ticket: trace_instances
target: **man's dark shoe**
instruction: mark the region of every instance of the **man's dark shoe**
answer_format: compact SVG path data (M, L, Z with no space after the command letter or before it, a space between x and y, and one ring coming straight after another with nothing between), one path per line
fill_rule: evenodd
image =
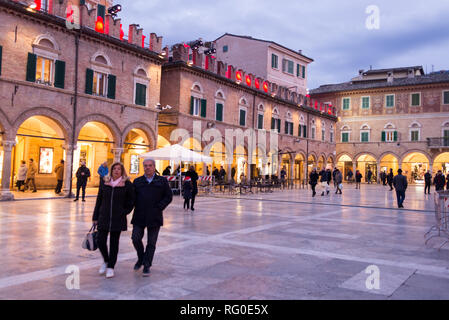
M145 277L148 277L150 274L150 267L148 266L144 266L143 273L142 275Z
M77 198L73 200L75 201L74 202L78 201L80 199Z
M82 202L85 202L87 200L83 199L82 198Z
M321 196L324 196L324 192L322 192Z
M329 192L328 190L326 194L327 194L328 196Z
M192 211L196 210L192 207L191 210Z
M140 269L142 267L143 263L139 261L137 261L134 267L135 272L136 271Z

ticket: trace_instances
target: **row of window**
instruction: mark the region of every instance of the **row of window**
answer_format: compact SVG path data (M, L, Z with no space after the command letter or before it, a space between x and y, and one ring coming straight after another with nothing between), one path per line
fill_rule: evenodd
M190 115L206 118L207 114L207 100L191 96L190 107ZM247 109L244 107L239 107L239 126L247 126ZM215 107L216 113L215 120L222 122L223 120L223 115L224 107L223 103L217 102ZM271 129L281 133L281 120L277 116L271 118ZM294 135L294 123L286 119L283 134ZM257 118L257 129L264 129L264 116L263 111L259 111ZM308 138L307 130L307 126L300 124L298 128L298 137ZM311 129L311 138L315 139L316 133L315 135L316 129L314 124ZM331 128L329 140L332 143L334 139L334 132ZM325 142L325 130L323 127L322 132L321 140Z
M283 58L285 59L282 59L282 71L289 74L294 75L295 75L295 65L294 61L287 59ZM296 64L296 77L299 77L305 79L305 66L299 65L301 64ZM271 65L273 69L279 69L279 58L276 54L272 54L272 58Z
M386 130L381 132L381 142L394 142L398 141L398 132L394 130ZM410 129L409 134L409 141L413 142L417 142L421 140L420 133L420 129ZM370 142L370 131L360 131L360 142ZM350 136L350 132L341 132L341 142L349 142ZM449 137L449 130L444 130L444 137Z
M421 93L410 93L410 106L421 106ZM385 108L391 108L395 107L395 94L386 94L385 97ZM371 100L369 96L361 97L361 109L369 109L371 106ZM342 110L351 110L351 97L346 97L342 99ZM442 103L449 106L449 91L442 91Z
M65 85L65 68L66 64L64 61L56 60L32 53L28 53L26 76L27 81L54 87L64 89ZM86 71L85 92L86 94L95 95L111 99L115 99L116 91L116 76L105 72L97 71L88 68ZM147 105L147 99L146 95L147 91L147 83L140 83L135 80L134 93L134 103L138 105L145 106ZM105 64L107 63L104 57L99 56L95 61L99 62L104 60ZM1 46L0 48L0 68L1 66ZM143 72L142 76L145 77L146 75L145 71L139 70Z

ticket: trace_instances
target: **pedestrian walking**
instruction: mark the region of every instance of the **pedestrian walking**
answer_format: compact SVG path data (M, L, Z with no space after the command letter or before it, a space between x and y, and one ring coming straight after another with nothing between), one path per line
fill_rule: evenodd
M282 187L285 188L286 186L286 178L287 172L286 174L285 166L284 166L281 171L280 173L281 183Z
M322 192L321 196L325 196L324 195L326 191L326 194L329 194L329 186L330 180L332 175L329 169L328 170L322 169L320 173L321 178L320 181L322 188Z
M361 181L363 177L361 173L357 170L355 175L356 189L360 189L361 183Z
M425 180L425 194L430 194L430 189L432 181L432 176L430 172L430 170L428 170L424 176Z
M336 187L336 192L334 193L338 194L336 193L342 194L342 186L343 178L342 173L338 170L340 169L336 168L334 176L334 183Z
M37 168L35 164L34 165L34 161L32 158L29 160L29 164L27 172L25 187L27 189L29 189L31 183L33 186L33 193L38 191L37 190L35 180L35 176L37 172Z
M334 189L336 186L335 176L338 169L339 168L335 167L332 172L332 178L334 185Z
M222 165L221 168L219 172L219 176L221 181L224 182L225 180L226 175L226 171L224 169Z
M393 177L394 179L393 169L390 169L390 171L388 175L387 176L387 182L390 187L390 191L394 190L393 189Z
M194 212L194 208L195 198L198 193L198 187L197 183L198 179L198 175L196 172L194 167L190 165L189 169L186 174L186 177L190 177L192 186L191 201L191 205L190 209Z
M57 194L60 194L62 188L64 176L64 160L61 160L59 164L55 167L55 171L56 175L57 183L55 190L56 195Z
M185 179L183 186L184 207L184 210L189 210L190 206L190 202L192 198L192 182L190 178L189 179Z
M138 259L133 269L138 270L144 265L143 276L149 276L156 247L156 244L160 228L163 224L163 210L171 203L173 195L168 183L167 179L155 174L155 159L146 159L143 161L144 175L134 180L135 196L135 207L131 224L133 224L132 239L134 247L137 253ZM145 227L147 230L147 244L145 250L142 240L144 235Z
M171 166L167 166L164 170L162 174L164 176L170 176L171 172Z
M99 271L101 275L106 273L106 278L110 278L114 276L114 268L116 264L119 250L120 233L127 230L127 216L132 210L134 206L135 196L134 188L126 173L124 165L118 162L111 165L110 175L104 177L104 183L100 184L95 207L92 219L98 230L97 241L98 247L102 255L104 261ZM109 236L109 251L107 244L108 234Z
M386 184L386 178L387 176L386 171L382 171L380 175L381 180L384 187Z
M347 177L348 182L351 183L352 183L353 179L353 173L351 169L349 169Z
M18 170L17 179L17 185L18 191L26 192L25 191L25 182L27 175L28 167L27 169L26 163L23 159Z
M436 175L434 179L435 191L440 191L444 190L445 183L445 179L444 175L443 175L441 170L439 170Z
M402 170L398 168L398 173L393 179L393 185L396 191L397 200L398 206L398 208L403 208L403 204L405 197L405 193L408 185L407 180L407 178L403 175L402 174Z
M371 170L372 169L368 169L367 176L367 183L370 184L372 183L372 180L371 182L373 174Z
M77 187L75 202L79 200L79 197L80 189L82 189L82 201L85 202L85 194L88 178L91 176L90 171L86 166L86 165L85 161L82 161L81 164L76 173L77 182L76 187ZM100 183L100 187L101 185L103 183Z
M316 190L315 189L318 182L319 176L316 169L314 168L310 174L309 177L309 184L311 185L313 193L312 196L313 198L316 194Z
M109 171L107 164L107 161L104 161L100 166L97 171L98 174L100 178L100 187L103 182L104 184L104 178L108 175Z

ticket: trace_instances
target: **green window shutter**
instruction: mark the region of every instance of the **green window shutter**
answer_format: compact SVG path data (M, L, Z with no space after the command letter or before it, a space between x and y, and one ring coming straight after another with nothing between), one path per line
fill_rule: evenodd
M223 104L217 103L216 108L216 120L219 121L223 121Z
M281 131L281 119L277 119L278 125L277 124L278 132L279 134Z
M386 135L385 131L382 131L381 136L381 141L384 142L386 141Z
M240 126L244 126L246 125L245 123L246 111L241 109L240 112L240 120L239 122Z
M276 119L274 118L270 119L272 120L271 123L271 128L272 130L275 129L275 123Z
M293 123L290 123L289 128L289 134L292 135L293 135Z
M397 141L398 135L397 136L397 131L394 131L394 141Z
M342 133L342 142L348 142L349 138L349 134L347 133Z
M301 137L302 129L300 124L298 127L298 136Z
M308 134L307 136L307 127L305 124L303 127L303 137L306 138L307 138Z
M26 81L33 82L37 81L36 80L36 65L37 57L35 54L29 53L28 54L27 68L26 77Z
M190 111L190 115L193 115L194 103L194 98L195 97L191 96Z
M109 74L111 75L108 75L108 88L107 97L111 99L115 99L116 89L116 77L117 76Z
M55 63L55 79L54 86L58 88L64 89L65 81L65 67L66 65L64 61L60 61L58 59Z
M444 94L443 103L445 104L449 104L449 91L445 91ZM1 71L1 46L0 48L0 73Z
M274 54L272 54L272 68L274 68L275 67L274 62Z
M306 79L305 78L305 66L302 66L302 78Z
M263 129L263 116L264 115L260 114L258 116L258 129Z
M97 7L97 17L100 16L104 19L103 20L105 19L105 7L104 5L100 5L100 3Z
M297 64L296 76L299 77L300 77L300 66L301 65Z
M206 118L207 102L207 100L205 99L201 99L201 117Z
M92 94L93 92L93 78L94 74L93 70L89 69L86 70L86 75L85 92L87 94Z
M2 46L0 46L0 74L1 76L1 72L2 68L1 69L2 65Z
M80 0L80 5L85 5L85 0Z
M146 106L146 92L147 88L146 85L141 85L143 84L136 83L136 93L135 104L138 105ZM108 96L109 98L109 94L108 92Z
M284 133L287 134L288 134L288 130L289 130L288 126L288 122L286 120L285 122L285 129Z
M419 106L420 104L420 94L412 94L412 106Z

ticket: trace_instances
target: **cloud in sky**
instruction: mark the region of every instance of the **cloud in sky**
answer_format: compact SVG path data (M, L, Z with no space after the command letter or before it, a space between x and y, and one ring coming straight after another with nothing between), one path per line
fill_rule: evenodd
M417 65L423 65L430 73L433 64L435 70L449 69L449 1L433 0L420 1L394 0L340 0L283 0L279 1L255 0L228 0L224 1L198 0L188 2L184 0L121 0L123 9L119 16L125 25L136 23L143 27L145 36L154 31L164 38L164 45L172 45L180 42L194 40L201 37L205 40L214 40L226 32L274 41L294 50L302 50L304 54L316 60L310 65L308 88L314 88L323 84L344 82L357 75L359 69L398 67ZM365 23L368 17L365 9L371 5L376 5L380 11L380 30L367 30Z

